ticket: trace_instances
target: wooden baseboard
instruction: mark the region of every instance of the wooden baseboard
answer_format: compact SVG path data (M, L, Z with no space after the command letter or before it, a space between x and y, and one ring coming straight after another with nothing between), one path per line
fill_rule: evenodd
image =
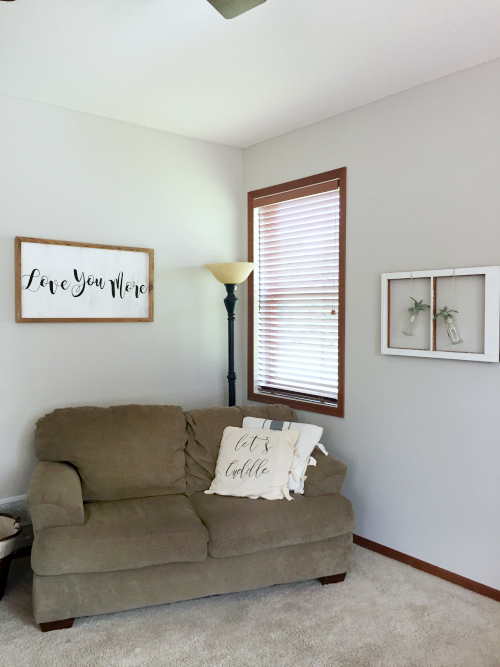
M500 602L500 590L495 589L488 586L464 577L393 549L357 535L353 535L353 540L355 544L378 553L387 557L408 565L414 568L428 573L474 592Z
M365 548L423 571L467 589L494 600L500 602L500 590L495 589L421 560L357 535L353 535L353 539L354 543ZM15 558L30 556L31 552L31 545L17 550L14 555Z

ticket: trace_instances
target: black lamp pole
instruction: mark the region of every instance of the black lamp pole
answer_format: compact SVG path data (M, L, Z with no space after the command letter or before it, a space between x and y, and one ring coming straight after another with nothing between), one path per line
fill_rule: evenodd
M205 266L219 282L224 284L227 292L224 302L228 316L228 373L227 377L229 386L229 407L236 405L236 386L235 359L235 315L238 303L238 299L235 293L238 285L246 280L254 268L254 264L250 262L225 262L221 263L215 263L205 264Z
M236 403L236 377L234 360L235 356L235 345L234 341L235 321L235 315L238 304L238 299L235 293L237 286L236 284L225 284L227 295L224 302L228 315L228 374L227 376L229 388L229 406L234 406Z

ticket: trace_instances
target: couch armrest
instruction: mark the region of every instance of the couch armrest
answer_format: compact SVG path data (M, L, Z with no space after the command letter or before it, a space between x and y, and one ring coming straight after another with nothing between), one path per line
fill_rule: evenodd
M36 465L30 485L28 495L28 506L33 525L35 531L51 527L57 527L71 525L84 525L84 514L81 482L77 470L65 463L43 461Z
M312 455L317 461L316 466L308 466L306 472L306 477L304 485L304 496L309 497L335 494L340 493L346 476L347 466L330 455L326 456L316 447Z

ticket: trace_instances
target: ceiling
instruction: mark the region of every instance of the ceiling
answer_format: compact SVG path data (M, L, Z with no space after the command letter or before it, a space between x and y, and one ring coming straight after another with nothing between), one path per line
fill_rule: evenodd
M270 0L233 20L225 20L206 0L21 0L0 3L0 93L16 96L232 146L244 147L451 73L500 57L500 2L496 0Z

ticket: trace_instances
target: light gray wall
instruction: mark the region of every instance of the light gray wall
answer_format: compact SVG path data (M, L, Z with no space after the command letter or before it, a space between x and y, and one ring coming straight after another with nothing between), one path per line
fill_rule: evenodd
M36 419L55 408L82 404L173 403L188 408L225 403L227 341L223 288L202 265L212 261L233 261L240 258L241 152L242 151L0 95L0 499L25 494L33 461L32 435ZM155 319L154 323L16 324L14 320L14 237L18 235L52 239L155 248Z
M500 265L500 59L421 86L246 149L244 153L244 191L248 191L343 166L347 166L346 416L342 419L302 412L299 418L324 426L326 446L349 466L345 494L354 502L358 534L495 588L500 588L500 364L381 356L380 351L380 273L403 270Z

